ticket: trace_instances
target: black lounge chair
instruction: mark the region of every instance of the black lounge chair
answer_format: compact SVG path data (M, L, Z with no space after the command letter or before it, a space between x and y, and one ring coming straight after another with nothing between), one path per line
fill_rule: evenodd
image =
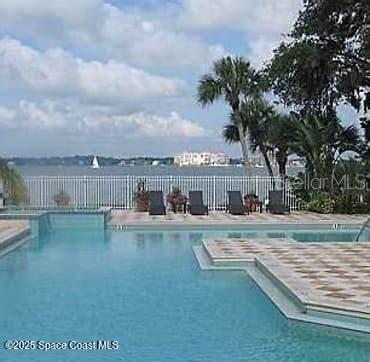
M289 205L284 204L283 197L283 191L279 190L269 191L269 203L267 206L267 211L268 211L275 214L283 214L290 213L290 209Z
M208 206L203 204L203 198L202 191L189 191L189 201L188 210L190 214L195 215L208 215Z
M4 190L4 184L2 179L0 177L0 210L4 210L5 209L5 205Z
M245 209L241 195L240 191L228 191L228 197L229 201L227 206L227 210L230 214L235 215L241 215L245 214Z
M163 192L161 191L150 191L149 196L149 214L152 215L164 215L166 214L166 210L163 199Z

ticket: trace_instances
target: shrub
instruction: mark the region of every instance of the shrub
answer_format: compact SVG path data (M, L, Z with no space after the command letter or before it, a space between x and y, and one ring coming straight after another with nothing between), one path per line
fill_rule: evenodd
M360 195L358 193L351 191L346 191L336 196L335 201L334 211L337 213L354 214L369 213L369 204L367 199L363 200L360 199Z
M310 194L309 199L310 200L301 204L302 208L308 211L320 213L325 214L332 213L334 210L335 201L332 199L329 193L323 192L319 192L321 193Z

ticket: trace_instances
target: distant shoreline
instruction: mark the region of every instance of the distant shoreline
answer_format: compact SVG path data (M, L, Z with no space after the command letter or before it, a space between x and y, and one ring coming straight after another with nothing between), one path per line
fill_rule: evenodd
M98 169L92 169L91 166L70 166L66 165L52 166L47 166L30 165L26 166L15 166L22 176L81 176L85 175L110 176L131 175L136 176L161 176L159 175L172 176L244 176L245 172L244 167L234 166L163 166L165 167L148 165L142 166L122 166L118 165L110 166L103 166ZM252 167L252 175L263 176L268 176L266 168ZM305 169L297 167L290 167L287 169L288 175L292 176ZM276 166L273 174L278 175Z

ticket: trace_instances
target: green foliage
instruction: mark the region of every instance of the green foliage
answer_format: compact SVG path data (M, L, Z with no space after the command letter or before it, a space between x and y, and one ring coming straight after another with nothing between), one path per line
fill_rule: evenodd
M334 211L337 213L352 214L356 214L369 213L370 209L369 210L370 205L364 200L360 200L359 194L350 190L348 190L336 196L335 200Z
M314 111L324 110L329 107L332 109L337 96L335 93L334 87L331 83L330 76L333 72L332 66L328 61L327 53L321 49L321 47L310 40L305 40L301 42L282 43L274 52L274 57L268 69L273 85L274 91L280 96L284 103L290 106L297 106L304 109Z
M365 177L366 167L364 163L354 160L340 161L334 168L332 176L326 186L329 192L323 191L323 189L316 189L310 182L311 179L302 173L295 178L291 180L294 192L300 203L302 209L323 213L331 210L330 212L351 214L360 213L370 213L370 191L366 187L366 182Z
M272 152L274 148L270 143L269 134L269 130L272 124L277 120L279 116L273 106L264 100L260 99L256 99L247 102L243 102L240 110L240 114L242 119L244 132L249 134L249 143L253 152L260 151L264 158L270 176L274 176L270 160L268 156L268 151ZM238 128L236 125L236 116L233 112L231 116L230 122L224 126L223 135L224 140L228 143L235 143L240 141Z
M288 156L291 152L290 148L290 144L292 141L292 136L294 133L295 126L295 122L291 115L283 114L278 113L270 123L267 131L268 133L267 137L270 145L275 153L276 160L278 164L279 168L279 175L285 177L286 175L286 167L288 160Z
M338 164L334 171L334 176L337 183L335 191L334 189L335 205L334 211L338 213L345 213L349 214L360 213L370 213L370 206L369 191L366 184L366 178L367 166L362 162L351 160L347 161L343 161Z
M28 200L27 193L25 186L20 175L12 168L8 167L5 160L0 159L0 177L3 179L5 191L5 196L8 204L18 205Z
M338 103L344 98L358 110L361 104L360 90L370 86L370 2L366 0L306 0L292 31L286 41L277 48L268 70L276 92L286 103L306 110L317 111L333 110Z
M231 107L234 112L239 110L242 96L257 98L261 96L263 91L267 88L267 81L263 75L252 67L249 62L241 57L232 57L228 56L220 59L214 63L212 73L204 75L199 82L197 96L198 102L203 106L210 105L222 97Z
M309 198L307 202L303 202L301 205L302 209L309 211L314 212L325 214L333 213L334 209L335 202L332 198L329 193L323 192L318 192L320 193L315 193L309 194Z
M344 127L336 116L320 116L309 114L302 116L295 114L296 119L291 130L290 151L305 159L307 172L310 177L331 177L335 165L344 153L349 151L360 152L360 137L357 128L353 126Z
M216 101L222 99L230 106L232 115L229 123L223 133L232 142L239 142L242 149L242 154L247 172L249 172L248 155L248 151L245 140L248 129L248 119L244 119L242 113L243 104L262 99L263 92L267 90L268 86L268 82L266 76L261 72L255 70L248 61L240 57L232 57L228 56L220 59L213 64L212 72L203 76L199 82L197 92L197 100L202 107L212 104Z

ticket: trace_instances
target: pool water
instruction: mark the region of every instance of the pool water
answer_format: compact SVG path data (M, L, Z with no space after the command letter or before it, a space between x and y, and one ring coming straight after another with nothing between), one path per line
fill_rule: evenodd
M192 361L212 362L255 361L368 361L370 354L370 338L338 330L287 320L244 272L200 271L191 247L204 237L229 235L230 231L131 231L127 232L79 227L71 229L60 228L23 246L0 259L0 293L2 298L0 318L0 338L2 343L6 340L40 340L54 342L108 340L118 340L119 349L106 351L19 351L0 349L0 361L127 361L131 362Z

